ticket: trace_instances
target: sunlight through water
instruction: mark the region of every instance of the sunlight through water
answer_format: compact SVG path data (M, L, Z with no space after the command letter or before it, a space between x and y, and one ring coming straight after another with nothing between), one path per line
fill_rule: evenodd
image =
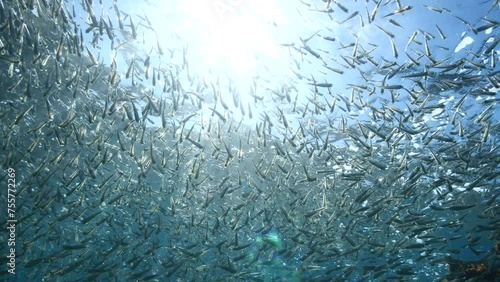
M220 1L207 0L199 2L195 5L188 1L180 1L174 5L156 1L151 12L156 22L162 22L166 32L173 32L189 46L187 54L189 62L196 62L189 66L192 72L203 76L207 82L221 79L221 86L227 87L228 81L238 80L241 90L239 94L244 104L251 98L247 97L248 89L243 89L241 85L250 87L256 77L272 77L287 75L288 55L280 45L291 38L286 38L290 23L280 8L280 1ZM172 44L162 30L158 33L163 45L168 46ZM232 97L221 97L225 100L231 100ZM159 11L171 11L165 13ZM178 47L181 51L183 47Z

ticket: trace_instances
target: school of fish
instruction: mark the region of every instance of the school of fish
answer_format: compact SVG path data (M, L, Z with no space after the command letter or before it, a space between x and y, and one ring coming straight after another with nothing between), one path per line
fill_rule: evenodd
M280 42L278 48L288 57L286 78L278 79L264 73L255 73L248 88L227 74L216 80L205 78L193 70L203 68L189 54L196 46L182 42L183 34L177 35L180 47L166 46L161 39L169 32L140 9L127 9L122 1L2 0L0 4L0 182L6 186L9 167L16 172L16 275L6 272L7 257L2 253L1 281L22 281L435 281L447 276L447 261L465 256L499 260L492 248L500 238L500 134L499 0L479 1L474 5L486 12L473 20L459 16L442 1L374 0L358 1L300 0L293 4L305 24L326 20L329 24L314 32L293 31L292 41ZM409 28L404 24L426 13L434 29ZM463 36L479 41L454 52L446 43ZM450 22L464 34L450 34L443 23ZM7 246L8 232L2 227L1 247ZM2 193L2 210L7 206L6 193ZM151 1L138 1L137 5L152 6ZM280 23L269 23L270 28L280 28ZM2 211L3 227L8 220ZM265 59L256 62L266 68Z

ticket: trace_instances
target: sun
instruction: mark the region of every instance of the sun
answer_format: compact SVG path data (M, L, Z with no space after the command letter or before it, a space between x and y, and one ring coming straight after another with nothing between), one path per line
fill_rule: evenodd
M153 45L148 50L156 48L156 42L164 48L166 55L165 59L171 64L185 66L184 61L188 62L188 71L191 77L201 77L203 81L208 81L221 88L217 91L221 95L221 99L227 104L234 100L233 93L247 113L250 102L255 117L263 105L255 104L251 94L254 89L256 78L265 78L258 87L262 89L277 88L274 86L262 85L262 83L281 81L289 76L289 50L281 45L292 40L290 33L295 29L289 27L295 22L289 18L290 3L280 0L254 0L250 1L236 0L218 0L176 1L170 2L155 0L151 10L145 11L149 19L157 26L154 37L145 40ZM233 112L235 119L240 119L245 114L240 110Z
M192 38L192 46L201 63L213 71L219 71L239 76L258 71L260 58L265 59L277 58L279 54L279 43L273 39L273 32L270 24L273 20L274 14L269 11L270 2L233 0L210 0L197 2L200 7L195 7L188 1L182 1L179 8L186 31L196 34L196 38Z

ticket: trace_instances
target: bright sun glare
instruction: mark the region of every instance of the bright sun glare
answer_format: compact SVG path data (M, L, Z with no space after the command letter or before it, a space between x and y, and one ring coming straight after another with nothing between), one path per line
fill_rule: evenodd
M274 21L277 14L269 1L215 0L200 1L199 7L192 7L192 2L184 1L180 5L180 12L185 15L184 22L192 31L196 33L199 53L208 68L239 76L258 71L259 59L276 59L279 53L278 43L274 41L270 22Z
M289 25L283 5L287 3L280 0L214 0L184 1L178 0L176 4L167 6L163 2L155 1L154 19L163 27L161 34L175 34L183 46L174 46L176 42L167 36L161 36L161 44L167 48L181 50L175 52L181 52L186 45L190 74L200 75L207 81L217 81L221 78L220 87L227 87L230 83L224 80L238 81L240 99L245 106L251 99L246 88L251 86L255 77L276 77L285 75L288 71L288 60L287 53L280 44L287 41L285 32ZM232 94L227 91L221 91L222 98L228 103L233 99Z

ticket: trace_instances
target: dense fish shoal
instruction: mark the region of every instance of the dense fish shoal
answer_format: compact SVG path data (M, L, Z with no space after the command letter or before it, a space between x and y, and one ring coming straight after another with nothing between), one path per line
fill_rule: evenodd
M4 184L2 226L16 226L2 231L2 279L9 281L424 281L472 279L492 280L498 277L500 229L499 204L500 161L498 91L500 87L498 1L451 3L397 1L266 1L223 1L199 4L204 13L182 2L164 3L152 1L103 1L20 0L0 2L0 180Z

